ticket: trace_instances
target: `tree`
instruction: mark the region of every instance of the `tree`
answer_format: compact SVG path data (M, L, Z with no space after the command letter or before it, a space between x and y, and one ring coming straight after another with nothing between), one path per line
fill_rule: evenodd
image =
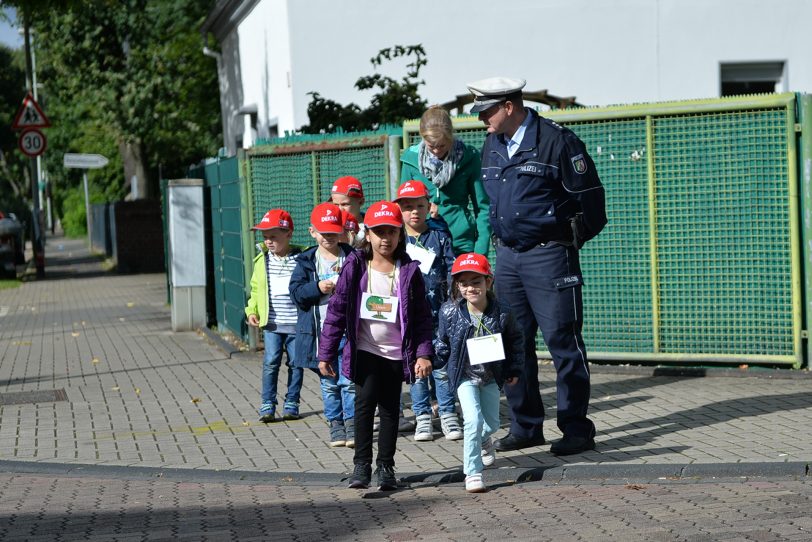
M122 198L129 190L131 177L136 176L139 197L156 196L159 169L165 176L183 176L189 164L216 153L220 139L219 97L216 68L210 59L201 54L202 43L198 29L214 0L178 0L159 2L145 0L95 1L15 0L7 3L25 9L34 29L39 81L44 85L39 100L54 125L48 130L49 150L45 155L48 170L61 187L76 186L80 181L79 171L63 169L61 162L63 152L101 153L112 159L105 169L91 171L90 180L109 200Z
M398 45L382 50L370 60L374 68L380 67L384 61L389 61L401 57L415 57L407 66L407 74L399 81L378 73L358 78L354 86L359 90L379 90L373 96L369 108L363 109L353 103L342 105L332 100L323 98L318 92L310 92L311 101L308 105L308 116L311 124L301 127L303 133L330 133L340 129L346 131L355 131L376 129L379 125L399 123L407 119L420 117L428 103L419 96L418 87L425 82L419 78L420 69L427 64L426 54L421 44L406 46Z

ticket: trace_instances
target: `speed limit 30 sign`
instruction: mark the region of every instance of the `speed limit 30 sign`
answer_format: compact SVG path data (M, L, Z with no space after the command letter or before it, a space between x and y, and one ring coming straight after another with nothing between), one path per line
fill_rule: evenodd
M45 135L39 130L34 128L30 128L22 132L19 139L18 144L19 149L26 155L30 157L35 157L40 155L46 150L47 142Z

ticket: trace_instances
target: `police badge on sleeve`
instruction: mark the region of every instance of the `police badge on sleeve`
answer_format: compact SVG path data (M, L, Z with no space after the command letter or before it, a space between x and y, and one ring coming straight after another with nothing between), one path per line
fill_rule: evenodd
M587 163L583 154L579 154L570 158L574 169L576 173L580 174L584 174L587 170Z

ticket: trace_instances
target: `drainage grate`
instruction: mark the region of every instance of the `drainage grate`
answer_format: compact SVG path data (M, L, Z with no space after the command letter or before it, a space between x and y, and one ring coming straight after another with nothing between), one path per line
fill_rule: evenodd
M67 395L64 389L57 389L53 390L43 390L16 392L0 393L0 405L29 404L49 402L67 401Z

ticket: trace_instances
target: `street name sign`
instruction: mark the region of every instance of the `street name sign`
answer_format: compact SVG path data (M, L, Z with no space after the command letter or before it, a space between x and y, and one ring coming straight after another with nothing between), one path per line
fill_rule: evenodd
M89 169L94 169L101 168L108 164L109 160L105 156L97 154L87 154L65 153L63 157L63 164L66 168Z

